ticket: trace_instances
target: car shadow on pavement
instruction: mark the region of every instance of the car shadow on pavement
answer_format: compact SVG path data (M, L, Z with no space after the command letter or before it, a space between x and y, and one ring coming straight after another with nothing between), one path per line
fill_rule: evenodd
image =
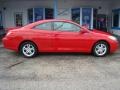
M10 69L14 67L23 63L31 61L33 62L35 60L39 61L42 60L46 60L46 63L48 60L48 62L52 61L56 62L65 60L64 61L82 60L103 60L101 59L106 60L106 59L109 60L113 60L117 59L117 61L120 57L120 49L115 53L114 54L110 54L104 57L96 57L90 54L82 53L39 53L36 57L30 58L26 58L21 55L18 53L4 49L5 48L1 47L0 48L2 51L0 53L3 53L8 56L5 57L11 58L12 62L11 60L12 63L9 64L5 67L8 69ZM0 59L2 59L1 56Z
M19 54L14 52L10 52L10 55L14 58L12 59L16 59L16 60L9 64L4 68L8 69L12 69L12 68L17 66L26 62L32 62L36 61L40 63L41 61L45 60L45 62L52 62L56 63L55 62L57 63L62 61L69 62L79 61L77 60L82 61L84 61L82 60L88 61L90 62L95 61L97 60L102 61L106 60L106 62L109 62L114 60L115 62L115 60L120 58L119 54L120 54L120 53L111 54L108 55L104 57L96 57L90 54L78 53L39 53L36 57L32 58L25 58ZM17 58L18 58L20 59L17 60Z

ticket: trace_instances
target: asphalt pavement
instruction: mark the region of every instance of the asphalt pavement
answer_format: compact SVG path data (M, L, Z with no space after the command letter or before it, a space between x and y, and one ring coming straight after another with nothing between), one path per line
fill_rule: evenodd
M0 90L120 90L120 49L116 52L105 57L95 57L91 55L88 55L76 53L68 54L70 53L64 54L55 53L49 54L39 54L37 57L29 59L23 57L15 52L4 49L1 44L0 51Z

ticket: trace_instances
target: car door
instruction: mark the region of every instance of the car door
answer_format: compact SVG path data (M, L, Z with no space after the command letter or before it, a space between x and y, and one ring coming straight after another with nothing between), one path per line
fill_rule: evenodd
M34 30L35 35L36 35L34 39L34 40L37 44L39 48L39 51L44 52L49 52L54 51L53 43L55 39L52 26L53 25L52 22L45 22L47 23L43 23L38 25L33 28Z
M58 51L64 52L68 51L66 52L70 51L71 52L76 52L85 51L86 47L85 47L88 41L87 38L86 40L87 35L80 32L80 29L82 29L78 26L72 23L64 22L54 22L54 29L56 33L55 36L56 39L54 40L56 40L54 44Z

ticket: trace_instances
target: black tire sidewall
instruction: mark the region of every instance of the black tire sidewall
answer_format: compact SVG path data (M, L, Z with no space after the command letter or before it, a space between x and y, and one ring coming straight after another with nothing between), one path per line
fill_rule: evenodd
M25 42L21 44L20 47L20 51L19 49L20 54L26 58L31 58L36 56L38 52L37 48L35 44L31 42ZM24 55L23 50L22 50L24 45L27 45L25 44L30 44L34 47L35 51L35 53L31 56L27 57L29 56Z
M94 45L93 50L92 52L94 56L98 57L102 57L106 56L109 52L109 47L108 43L107 43L103 41L100 41L98 42ZM105 54L103 55L98 55L95 50L97 45L99 44L103 44L106 45L107 50Z

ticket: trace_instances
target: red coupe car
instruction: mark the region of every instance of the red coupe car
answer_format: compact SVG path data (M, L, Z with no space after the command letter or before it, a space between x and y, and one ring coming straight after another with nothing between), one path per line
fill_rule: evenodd
M21 28L16 29L9 31L5 37L3 39L3 43L5 48L19 52L24 56L29 58L32 57L37 56L35 55L39 52L76 52L91 53L96 56L101 57L106 55L110 53L112 53L116 51L118 47L118 43L117 39L113 36L109 34L105 33L99 31L99 32L92 30L86 29L88 28L83 27L78 24L71 21L65 20L43 20L33 23L29 24Z

